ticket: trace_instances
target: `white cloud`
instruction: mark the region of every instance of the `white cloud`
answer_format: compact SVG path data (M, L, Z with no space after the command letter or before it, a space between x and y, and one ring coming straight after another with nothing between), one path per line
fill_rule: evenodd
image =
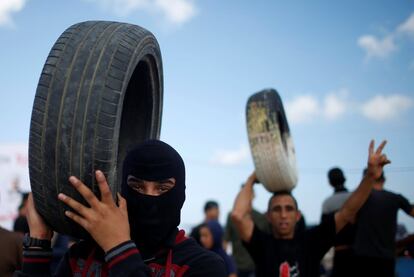
M386 96L378 95L368 101L362 105L362 114L366 117L372 120L379 121L383 121L393 119L399 116L401 112L402 112L412 107L414 103L413 99L406 96L398 95L394 95Z
M114 13L119 16L127 16L139 10L143 10L149 12L163 13L168 22L179 25L186 22L196 15L196 8L192 0L87 0L87 1L96 3L106 10Z
M156 4L165 14L167 18L170 22L179 24L183 23L187 21L196 15L196 9L193 3L187 0L156 0Z
M414 37L414 13L412 13L407 19L387 35L381 39L376 37L373 35L366 35L362 36L357 40L357 44L366 51L366 57L369 58L375 57L382 58L386 57L397 49L397 43L400 43L401 40L404 39L404 35L410 35Z
M414 98L397 94L384 96L380 95L375 96L363 103L348 100L349 91L344 88L332 92L326 95L320 100L311 95L302 95L284 103L288 121L291 124L313 123L317 120L335 121L347 114L353 114L359 116L363 116L371 120L378 121L382 121L391 120L399 117L402 112L414 107Z
M240 164L245 161L248 160L250 153L249 147L246 145L241 145L238 149L226 150L221 149L216 151L210 161L213 164L218 165L231 166Z
M320 108L317 100L312 96L308 95L304 95L296 98L292 101L288 101L285 105L288 121L292 123L302 123L311 121L319 114Z
M296 97L293 101L287 101L285 105L288 121L289 122L295 124L310 122L318 118L329 120L335 120L339 118L346 113L349 106L346 99L349 93L347 89L339 89L339 90L332 92L325 96L323 100L319 101L316 97L309 95L304 95Z
M414 35L414 13L412 13L408 19L397 28L398 31L400 32L409 34Z
M13 12L14 13L18 12L23 9L23 8L25 4L26 0L0 0L0 26L13 26L13 21L11 16Z
M374 36L370 35L364 35L358 39L358 45L366 51L367 58L376 57L385 57L387 56L396 49L396 45L395 45L393 36L389 35L382 39L378 39Z
M323 113L324 117L329 120L334 120L338 118L346 112L347 107L346 98L348 94L348 92L346 89L342 89L337 92L329 94L324 98Z

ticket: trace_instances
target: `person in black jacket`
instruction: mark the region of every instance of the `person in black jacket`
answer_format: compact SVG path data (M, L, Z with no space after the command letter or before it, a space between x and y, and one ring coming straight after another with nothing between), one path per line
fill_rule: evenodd
M67 216L85 229L93 239L82 241L71 247L62 260L56 272L56 276L202 276L227 276L223 260L213 253L201 248L195 241L186 238L183 230L178 230L181 209L185 199L185 169L183 159L170 145L157 140L149 140L139 145L128 153L123 165L122 196L118 192L118 206L114 201L105 177L101 171L95 171L101 195L99 200L88 187L73 175L68 179L91 207L85 206L68 196L61 193L57 197L75 211L65 211ZM24 250L23 268L17 276L48 276L51 256L50 242L52 231L35 210L32 197L30 195L28 220L31 240L36 239L46 242L39 247L27 246Z
M219 255L223 259L226 266L228 277L237 277L236 265L233 259L227 254L223 248L223 228L217 220L210 220L200 226L200 240L203 247Z

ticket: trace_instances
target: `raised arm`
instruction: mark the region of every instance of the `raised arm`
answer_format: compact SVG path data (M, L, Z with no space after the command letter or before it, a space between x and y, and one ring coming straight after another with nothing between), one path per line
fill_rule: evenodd
M22 268L15 272L13 276L21 276L25 277L30 276L50 276L50 265L52 258L52 250L50 247L53 231L45 222L36 210L32 193L30 193L28 198L27 213L27 218L29 230L30 243L25 237L26 244L24 242ZM36 240L43 242L39 245L34 245L30 242L36 242Z
M231 213L231 217L240 237L244 241L249 242L251 238L253 233L254 223L251 217L252 204L253 194L253 184L258 180L254 171L249 177L241 190L237 196L234 205L233 209Z
M348 223L352 223L354 220L356 215L359 210L369 197L370 193L375 182L382 174L383 168L386 164L390 163L385 154L382 153L383 148L385 147L386 141L383 141L378 148L374 152L374 141L372 140L369 146L369 151L367 172L366 174L357 188L351 195L347 200L339 211L335 213L336 232L338 232Z
M51 240L53 235L53 230L47 225L43 219L38 213L35 207L35 206L32 193L30 193L28 197L27 222L28 220L29 231L30 237L35 238L41 240Z

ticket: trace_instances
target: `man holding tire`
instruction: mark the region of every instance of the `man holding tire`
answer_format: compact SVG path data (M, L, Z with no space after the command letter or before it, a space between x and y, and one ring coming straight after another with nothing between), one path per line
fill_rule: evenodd
M176 229L180 221L180 211L185 199L185 169L183 159L171 146L161 141L151 140L139 145L128 153L123 165L122 196L118 192L118 206L114 200L104 174L100 171L95 172L101 196L99 200L88 187L72 175L69 180L89 205L86 206L61 192L57 197L72 209L64 214L83 227L90 235L92 239L86 240L72 246L62 260L56 272L56 276L203 276L226 276L224 264L219 257L201 248L194 240L185 238L184 231ZM25 243L23 268L17 276L48 276L51 256L50 242L52 231L35 210L32 197L29 197L29 219L30 235Z
M383 167L390 162L382 152L386 142L381 143L378 149L374 151L374 143L372 140L369 147L368 166L368 174L364 176L360 184L343 205L341 209L319 225L295 236L295 226L301 217L296 200L290 193L285 191L277 192L270 198L267 213L267 218L271 225L272 234L266 234L259 230L249 215L251 204L253 186L257 179L255 173L251 175L237 197L232 212L232 217L241 238L256 264L256 276L319 276L319 267L321 259L333 244L336 234L347 224L352 221L361 207L367 199L374 185L375 181L382 173Z

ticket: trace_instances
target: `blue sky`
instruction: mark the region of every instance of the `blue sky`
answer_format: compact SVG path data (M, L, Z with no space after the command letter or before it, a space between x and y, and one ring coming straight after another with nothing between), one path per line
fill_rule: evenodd
M39 76L48 53L54 42L65 29L75 23L88 20L108 20L126 22L142 26L154 33L160 44L164 69L164 105L161 138L172 145L182 154L187 166L187 197L182 216L182 225L194 224L201 220L203 203L214 198L222 205L222 223L232 206L240 185L254 169L248 145L245 118L245 105L250 95L267 87L278 90L284 102L296 150L299 181L294 191L308 223L316 223L319 219L322 201L332 193L327 183L326 171L333 166L342 166L347 177L347 186L354 190L361 177L361 172L366 162L369 139L390 141L385 151L392 161L386 171L388 189L399 192L414 202L414 77L414 1L279 1L103 0L44 1L16 0L0 0L0 79L2 86L0 106L0 143L27 142L32 104ZM270 195L259 184L254 205L264 212ZM404 222L410 231L414 233L414 220L400 213L400 221Z

